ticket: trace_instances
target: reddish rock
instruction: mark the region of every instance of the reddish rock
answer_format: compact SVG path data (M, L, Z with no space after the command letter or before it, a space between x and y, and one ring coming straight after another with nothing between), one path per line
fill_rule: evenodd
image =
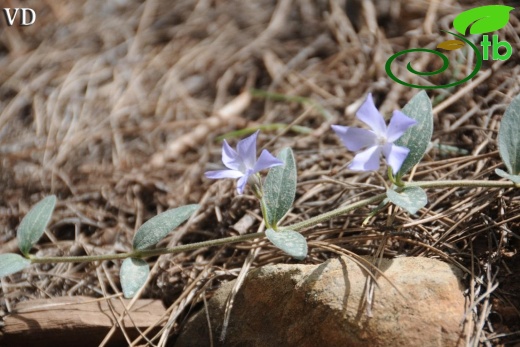
M296 346L300 347L333 346L436 347L464 346L463 325L465 303L460 282L460 271L446 263L426 258L399 258L382 261L380 268L384 275L378 276L369 318L366 302L367 274L354 262L347 257L328 261L320 265L284 265L268 266L251 271L235 298L225 342L219 341L222 327L225 304L234 282L226 283L208 303L213 339L216 346ZM210 346L206 314L203 310L190 319L176 342L175 347L192 346Z

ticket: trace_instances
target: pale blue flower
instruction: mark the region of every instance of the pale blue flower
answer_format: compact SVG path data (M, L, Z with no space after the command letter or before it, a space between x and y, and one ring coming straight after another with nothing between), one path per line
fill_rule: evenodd
M236 151L230 147L225 139L223 143L222 154L222 162L229 169L225 170L209 171L205 173L206 177L211 179L230 178L239 178L237 182L237 190L238 194L242 194L246 184L251 176L262 170L285 164L284 162L278 159L264 149L257 160L256 153L256 141L259 131L252 135L238 142Z
M367 171L377 170L380 165L380 157L382 152L394 174L398 172L410 150L405 147L395 145L394 142L402 136L408 128L418 123L399 111L395 110L387 128L383 117L379 112L375 106L370 93L365 101L356 113L356 117L369 126L372 130L363 129L336 125L332 125L333 130L340 138L348 150L355 151L364 150L356 154L352 162L349 166L350 170Z

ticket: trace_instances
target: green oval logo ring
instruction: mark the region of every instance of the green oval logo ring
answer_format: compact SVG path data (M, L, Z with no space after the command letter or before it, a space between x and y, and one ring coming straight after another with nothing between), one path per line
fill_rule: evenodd
M408 83L399 79L391 70L391 63L397 58L402 55L413 52L425 52L434 54L442 59L443 63L442 67L432 72L421 72L414 69L409 61L407 65L407 70L413 74L423 76L429 76L438 74L444 72L449 66L449 60L444 54L438 51L424 48L410 49L398 52L390 57L385 64L385 69L389 77L396 82L409 87L424 89L436 89L453 87L466 82L473 78L478 72L482 66L483 58L481 53L475 45L464 37L451 32L442 30L457 37L469 45L474 51L476 58L476 62L475 67L469 75L463 79L449 84L434 86L425 86Z

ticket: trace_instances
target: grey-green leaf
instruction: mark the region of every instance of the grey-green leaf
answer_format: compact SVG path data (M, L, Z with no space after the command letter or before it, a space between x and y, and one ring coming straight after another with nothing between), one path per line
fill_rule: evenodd
M264 194L263 199L265 203L267 211L267 222L268 226L274 227L290 209L294 201L296 191L297 175L296 165L293 153L290 148L285 148L279 153L278 158L285 163L283 166L278 166L271 168L266 178L264 185Z
M390 201L396 205L404 209L411 214L415 214L416 212L427 204L427 196L425 192L422 188L418 187L406 187L401 192L397 192L390 187L387 191L387 196Z
M516 175L520 174L520 94L513 99L513 100L506 110L501 122L498 134L498 142L499 152L502 159L508 170L511 175Z
M422 159L431 139L433 131L433 114L431 101L425 91L422 91L417 94L406 104L402 110L402 112L411 118L417 121L417 124L409 128L395 143L396 145L406 147L410 149L410 151L397 174L399 179L412 169Z
M123 292L125 298L132 298L141 288L145 283L148 277L149 273L149 266L145 260L134 258L128 258L123 261L120 271L120 279Z
M454 19L453 24L454 28L461 34L466 35L466 32L469 26L470 28L469 34L481 34L491 32L503 28L509 22L509 12L514 9L514 7L499 5L489 5L487 6L481 6L462 12Z
M268 239L277 247L292 257L299 260L303 260L307 255L308 248L307 243L304 237L299 233L295 231L288 230L280 231L276 231L272 229L267 229L265 233Z
M499 176L510 180L515 183L520 183L520 175L511 175L500 169L495 169L495 173Z
M141 226L136 233L133 240L133 248L136 250L143 250L153 246L164 238L171 231L189 218L200 206L195 204L182 206L174 209L168 210L150 219Z
M32 263L27 259L17 254L8 253L6 254L0 254L0 278L13 274L22 270L27 267Z
M36 204L31 209L22 220L18 228L17 234L18 244L21 251L24 255L28 255L31 248L36 244L43 234L47 225L49 222L53 212L56 202L56 196L52 195L43 199Z

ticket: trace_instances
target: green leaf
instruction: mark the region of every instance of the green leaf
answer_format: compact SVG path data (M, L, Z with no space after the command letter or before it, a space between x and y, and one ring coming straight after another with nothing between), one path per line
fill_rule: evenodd
M520 183L520 175L511 175L500 169L495 169L495 173L499 176L510 180L515 183Z
M17 236L19 247L22 253L27 256L31 248L36 244L43 234L46 227L50 220L56 203L56 196L52 195L41 200L35 205L31 209L22 220L18 228Z
M143 250L154 245L163 239L171 231L185 221L201 206L194 204L179 207L177 208L168 210L150 219L141 226L136 233L133 240L133 248L136 250Z
M422 159L431 139L433 131L433 114L431 101L425 91L421 91L412 98L403 108L402 112L411 118L417 121L417 124L411 127L394 143L399 146L408 147L410 151L397 174L398 180L414 167Z
M514 7L499 5L489 5L475 8L462 12L454 19L453 24L454 28L461 34L466 35L467 28L471 26L469 34L481 34L491 32L503 28L509 22L509 12L514 9Z
M148 277L149 273L149 266L147 262L141 259L133 258L128 258L123 261L120 271L120 279L123 292L125 298L132 298L137 292L145 283Z
M303 260L307 255L308 248L307 247L307 243L304 237L299 233L295 231L288 230L280 231L276 231L272 229L267 229L265 233L267 237L275 246L283 251L292 257L299 260Z
M6 254L0 254L0 278L13 274L22 270L27 267L32 263L27 259L17 254L8 253Z
M520 174L520 99L520 95L515 97L511 103L507 108L501 122L498 134L498 140L499 152L502 159L508 170L511 175L516 175Z
M265 203L267 211L265 216L268 227L276 227L277 224L289 210L292 206L296 193L297 171L293 151L289 148L284 148L277 157L285 163L283 166L277 166L270 169L264 184L264 192L263 199Z
M396 205L404 209L411 214L415 214L416 212L427 204L427 196L425 192L422 188L418 187L406 187L401 192L397 192L390 187L387 191L387 196L390 201Z

